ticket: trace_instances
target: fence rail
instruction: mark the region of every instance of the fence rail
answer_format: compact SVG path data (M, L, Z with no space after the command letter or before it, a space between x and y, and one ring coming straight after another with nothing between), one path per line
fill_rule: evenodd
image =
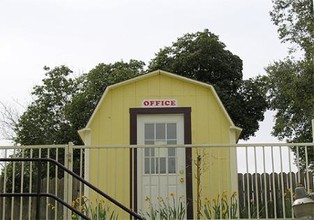
M267 218L293 218L292 205L295 187L300 184L306 187L307 192L313 192L314 148L314 143L300 143L296 144L276 143L260 144L227 144L179 145L164 146L148 145L94 146L56 145L46 146L13 146L0 147L0 157L7 158L50 158L57 161L81 177L92 181L95 186L100 188L114 198L131 209L135 208L133 203L134 191L130 196L130 183L133 188L143 180L138 178L137 183L133 182L137 171L132 163L136 155L134 150L157 149L191 149L191 156L193 195L191 203L195 204L200 201L199 208L194 204L193 208L194 216L200 215L205 218L204 209L206 204L211 209L213 218L244 218L248 219ZM43 168L42 172L38 173L34 162L0 162L0 193L32 193L36 190L35 178L39 175L43 178L42 189L43 193L53 193L69 204L75 201L82 205L85 197L90 198L95 195L82 184L65 174L58 168L53 168L52 163L48 162ZM32 213L36 202L32 199L13 198L0 198L0 219L4 220L9 218L20 219L33 219ZM72 213L60 207L57 201L46 198L41 200L41 219L72 219ZM161 181L164 175L156 174L154 178L149 177L148 181ZM131 216L115 212L121 218L129 218ZM226 213L222 213L224 201L228 209ZM155 155L154 161L161 160L162 156ZM214 206L219 207L219 211L213 212ZM233 209L236 203L236 213L232 215ZM154 192L149 192L151 197L155 196ZM94 197L99 201L101 197ZM157 187L156 192L161 191Z

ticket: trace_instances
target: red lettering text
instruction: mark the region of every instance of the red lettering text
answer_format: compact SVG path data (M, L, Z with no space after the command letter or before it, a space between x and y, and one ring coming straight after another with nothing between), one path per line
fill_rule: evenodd
M177 104L176 100L172 99L160 99L152 100L154 99L150 99L148 100L143 100L142 105L142 106L149 107L168 107L177 106Z

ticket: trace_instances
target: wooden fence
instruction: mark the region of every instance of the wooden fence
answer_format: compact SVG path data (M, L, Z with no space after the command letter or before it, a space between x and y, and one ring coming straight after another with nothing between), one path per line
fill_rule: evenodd
M304 186L313 192L313 173L309 172L307 175L303 173L275 173L267 174L269 173L257 174L238 174L239 200L240 218L292 218L292 207L294 192L295 188L300 185Z

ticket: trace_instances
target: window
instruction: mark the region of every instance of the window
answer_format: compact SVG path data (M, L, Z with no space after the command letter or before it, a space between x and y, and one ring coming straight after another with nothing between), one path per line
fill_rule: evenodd
M176 173L176 148L145 148L144 153L144 174L171 174ZM144 145L177 145L177 123L144 123Z

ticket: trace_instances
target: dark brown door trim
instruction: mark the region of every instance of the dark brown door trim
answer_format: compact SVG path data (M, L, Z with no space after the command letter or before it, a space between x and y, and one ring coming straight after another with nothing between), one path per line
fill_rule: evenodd
M191 107L176 107L172 108L130 108L130 145L137 145L137 116L141 114L183 114L184 118L184 144L192 144L191 125ZM187 206L187 219L193 219L193 210L192 177L192 152L191 148L186 148L186 184ZM137 154L136 149L131 149L130 154L130 182L131 180L130 189L131 207L134 207L134 210L137 211ZM134 178L134 183L132 184L133 177ZM132 175L132 169L133 171L133 176ZM134 195L134 198L131 196Z

